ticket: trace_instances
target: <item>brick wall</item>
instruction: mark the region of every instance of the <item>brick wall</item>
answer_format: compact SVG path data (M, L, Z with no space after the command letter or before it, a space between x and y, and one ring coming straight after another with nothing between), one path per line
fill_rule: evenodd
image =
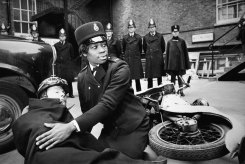
M105 26L109 21L110 23L110 15L109 0L101 0L97 1L93 1L86 5L81 8L79 8L79 14L84 23L92 21L99 21Z
M167 33L171 31L170 30L171 25L175 24L179 24L182 30L188 30L196 28L213 26L215 22L215 1L211 0L166 0L114 0L113 3L113 18L114 24L119 24L117 28L118 28L117 32L122 31L125 33L127 30L126 26L127 24L127 20L131 18L135 20L138 31L141 35L147 33L147 26L150 18L152 18L156 21L158 30L163 33Z
M156 22L157 26L157 30L165 35L165 41L167 42L171 37L171 26L175 24L179 24L181 32L180 36L186 40L188 47L207 47L209 43L192 44L192 34L200 34L214 32L214 38L216 39L228 30L234 25L219 26L215 26L216 22L216 0L113 0L113 22L115 34L120 36L127 33L127 23L129 19L133 19L135 21L137 28L136 32L143 36L148 32L147 26L150 18L153 18ZM237 34L237 30L234 30L223 39L219 41L219 45L223 43L229 39L233 38ZM235 39L233 42L237 42Z

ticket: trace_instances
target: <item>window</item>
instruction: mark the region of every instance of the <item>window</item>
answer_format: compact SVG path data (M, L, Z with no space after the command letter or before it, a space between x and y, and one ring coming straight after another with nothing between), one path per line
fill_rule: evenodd
M216 20L217 18L217 24L233 23L238 22L240 18L245 11L245 1L243 0L216 0L217 4L217 15Z
M13 0L13 12L14 16L13 17L15 33L17 35L22 35L29 34L31 24L35 23L33 22L31 22L31 16L35 14L36 14L36 0Z

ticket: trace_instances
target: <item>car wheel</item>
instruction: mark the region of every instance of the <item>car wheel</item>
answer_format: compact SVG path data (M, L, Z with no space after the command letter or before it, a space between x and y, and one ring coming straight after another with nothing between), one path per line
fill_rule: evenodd
M11 128L14 121L20 116L23 109L28 103L28 97L27 95L19 86L5 82L0 81L0 153L4 153L13 149L14 148L13 137L12 129Z

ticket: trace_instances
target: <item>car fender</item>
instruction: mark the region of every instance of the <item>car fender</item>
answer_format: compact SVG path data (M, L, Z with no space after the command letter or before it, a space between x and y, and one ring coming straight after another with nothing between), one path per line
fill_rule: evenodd
M36 91L37 86L28 74L24 73L24 71L14 66L8 64L2 63L0 63L0 69L1 73L5 74L5 72L8 72L8 74L11 72L11 75L5 75L7 76L0 77L1 82L2 81L5 81L10 83L15 84L24 88L32 93L35 93Z

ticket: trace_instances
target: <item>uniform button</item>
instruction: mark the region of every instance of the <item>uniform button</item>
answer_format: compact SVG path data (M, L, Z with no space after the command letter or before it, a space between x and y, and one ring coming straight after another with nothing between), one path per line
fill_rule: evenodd
M88 87L89 90L92 88Z
M100 85L98 85L98 88L100 88Z

